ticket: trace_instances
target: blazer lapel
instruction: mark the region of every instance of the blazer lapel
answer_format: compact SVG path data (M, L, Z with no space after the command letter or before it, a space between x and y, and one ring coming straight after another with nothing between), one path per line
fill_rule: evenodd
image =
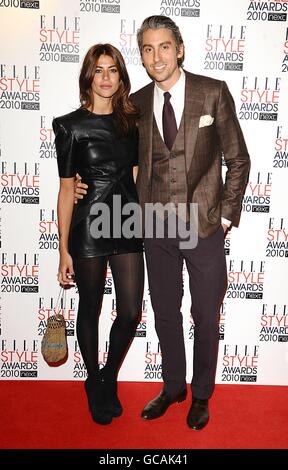
M192 161L199 127L199 123L205 99L205 95L196 76L195 75L185 71L186 76L184 116L185 150L186 170L188 174ZM151 179L152 169L152 155L153 121L153 107L154 85L152 81L146 88L138 103L141 110L141 142L140 155L141 159L147 166L147 172L149 180Z
M186 170L188 174L192 161L199 128L199 121L201 116L204 103L205 99L205 93L204 95L196 76L190 73L185 72L186 76L185 93L184 119L185 127L185 150Z

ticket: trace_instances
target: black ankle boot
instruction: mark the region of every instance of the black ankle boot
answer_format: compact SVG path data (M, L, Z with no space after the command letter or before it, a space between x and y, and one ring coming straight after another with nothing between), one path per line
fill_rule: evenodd
M107 392L105 389L105 384L100 378L88 377L86 380L84 385L87 396L89 408L93 421L99 424L105 425L111 423L113 418L113 412L108 400L107 399Z
M104 375L104 371L102 368L99 372L100 381L101 379L106 385L107 398L110 403L112 410L113 413L113 417L119 417L121 416L123 412L123 408L117 394L117 380L113 380L105 377Z
M121 416L123 412L123 408L119 399L117 395L117 381L110 381L106 380L105 382L107 386L107 388L108 396L112 405L113 418L114 417L119 417Z

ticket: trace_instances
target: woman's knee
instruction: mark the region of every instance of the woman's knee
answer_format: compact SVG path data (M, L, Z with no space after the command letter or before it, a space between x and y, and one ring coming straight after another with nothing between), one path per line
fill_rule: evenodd
M128 327L136 327L139 322L141 318L141 310L134 308L130 308L125 309L117 310L117 317L119 322L124 323Z

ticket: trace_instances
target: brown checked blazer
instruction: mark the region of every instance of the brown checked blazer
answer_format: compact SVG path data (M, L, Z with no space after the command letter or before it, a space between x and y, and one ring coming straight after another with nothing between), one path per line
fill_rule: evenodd
M216 231L221 222L221 216L231 221L233 226L238 226L240 217L243 196L250 167L250 159L236 113L233 99L225 82L194 74L185 71L186 76L184 118L185 157L188 192L188 202L198 203L199 225L199 237L205 237ZM139 131L139 168L137 180L137 188L141 207L143 212L145 203L158 201L151 201L151 184L153 176L153 167L152 163L153 155L152 143L153 121L153 100L154 82L151 83L130 96L132 100L140 110ZM227 171L224 183L221 175L222 161L222 152L227 166Z

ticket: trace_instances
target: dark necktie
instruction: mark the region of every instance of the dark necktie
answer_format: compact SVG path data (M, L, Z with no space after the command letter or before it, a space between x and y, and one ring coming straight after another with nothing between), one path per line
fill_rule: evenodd
M171 96L169 92L164 92L164 101L162 119L163 131L163 135L165 143L168 149L171 150L176 137L177 131L177 126L174 111L170 101Z

